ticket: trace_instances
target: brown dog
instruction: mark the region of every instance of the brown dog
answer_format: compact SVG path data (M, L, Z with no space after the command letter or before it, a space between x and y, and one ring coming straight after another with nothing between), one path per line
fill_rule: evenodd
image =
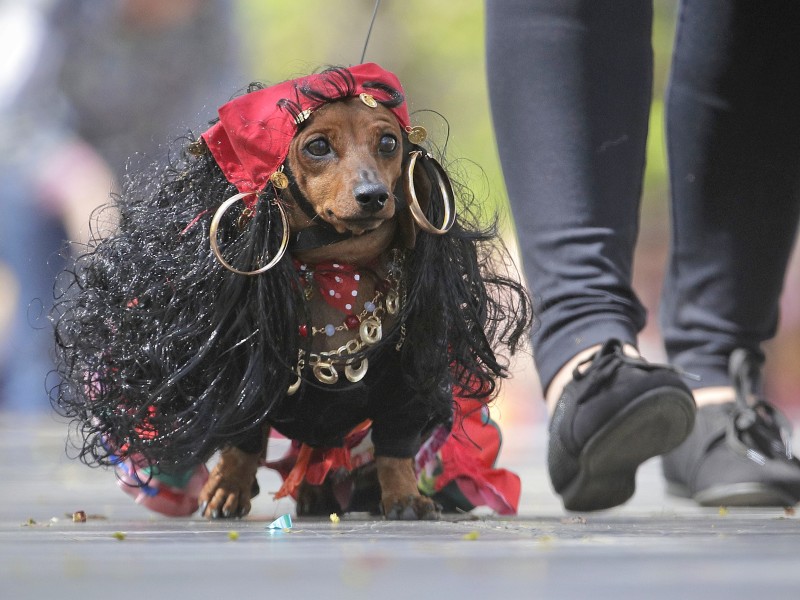
M398 230L397 205L393 191L399 187L403 163L402 132L396 118L383 106L369 107L357 97L323 106L310 117L306 126L291 143L288 158L289 167L296 176L298 187L312 205L319 218L331 224L339 233L352 232L353 237L329 246L296 253L293 257L304 263L314 264L332 261L364 266L374 263L390 249ZM264 455L269 431L264 431L264 450L256 454L249 454L233 447L224 449L199 497L205 517L243 515L249 513L257 468ZM412 458L377 457L376 462L383 512L387 515L430 519L438 516L434 501L419 494ZM311 301L312 322L327 323L339 318L334 309L316 296ZM346 329L330 337L315 338L314 352L332 350L346 343L350 334ZM288 211L291 230L302 230L314 224L294 203ZM375 281L362 278L358 296L371 298L375 293ZM387 321L383 325L390 328L394 323Z
M121 228L82 256L71 272L77 292L60 303L56 331L61 376L56 403L79 422L84 438L83 459L128 468L124 481L149 487L148 493L172 486L156 509L171 515L188 514L192 502L169 506L186 474L204 475L206 462L218 449L222 454L198 497L203 516L214 518L248 514L271 428L294 441L299 451L278 494L296 496L299 514L326 514L348 510L376 510L393 519L430 519L439 517L436 503L418 491L415 459L445 447L459 397L482 406L496 394L496 380L506 375L505 360L494 352L501 345L513 353L530 326L529 299L520 283L501 272L505 259L493 229L477 222L468 189L458 188L463 210L456 214L454 192L444 168L423 148L419 128L413 128L398 78L374 64L334 69L267 88L257 88L220 108L220 120L189 146L183 163L136 181L118 199ZM350 448L363 448L368 434L374 451L374 467L353 467L348 501L320 464L351 471Z

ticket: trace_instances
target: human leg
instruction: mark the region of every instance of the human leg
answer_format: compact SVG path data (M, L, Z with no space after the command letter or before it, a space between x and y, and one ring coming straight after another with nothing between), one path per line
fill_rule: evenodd
M548 461L555 490L563 495L566 508L581 510L605 508L626 501L633 492L635 472L640 463L677 445L690 429L694 407L688 391L674 372L624 357L623 344L633 350L645 313L631 286L632 257L636 240L652 76L652 7L650 1L487 1L487 56L490 96L499 150L518 231L527 277L538 305L539 329L532 341L540 378L554 412Z
M667 478L701 503L792 504L800 498L800 466L784 456L771 460L769 450L759 449L760 465L746 457L747 449L757 450L760 443L752 437L753 427L771 426L772 439L780 443L780 427L768 408L761 407L751 414L758 418L746 431L727 427L754 407L734 404L737 394L753 403L761 393L752 375L744 386L741 373L753 372L763 360L762 344L776 333L780 294L800 215L800 57L794 49L800 30L800 6L793 2L715 1L683 1L681 7L667 106L667 126L673 207L673 243L660 317L668 354L673 363L699 376L694 394L701 408L695 433L681 449L664 460ZM747 360L743 363L730 364L736 349L744 349ZM742 447L733 439L748 438Z
M638 231L638 216L651 88L652 51L650 45L651 9L648 1L487 1L487 57L490 95L498 146L521 245L526 273L538 305L539 328L534 338L535 357L543 387L547 388L555 374L574 354L614 337L635 345L636 335L644 323L644 310L630 287L633 251Z

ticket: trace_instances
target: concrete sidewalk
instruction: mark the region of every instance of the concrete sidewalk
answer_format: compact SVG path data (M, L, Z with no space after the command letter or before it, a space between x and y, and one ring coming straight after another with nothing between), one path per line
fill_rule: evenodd
M612 598L800 598L800 517L785 509L703 509L665 495L656 459L640 469L636 496L625 506L599 513L565 514L550 488L544 467L545 427L537 422L506 430L502 465L519 473L524 483L520 517L506 519L487 514L465 515L431 523L386 522L355 514L334 525L330 520L295 520L291 531L270 532L266 526L276 517L293 510L291 501L273 502L268 493L280 486L277 476L262 470L258 478L263 492L255 501L252 516L240 521L210 522L200 519L167 519L148 513L116 488L112 472L88 468L65 457L66 426L51 417L19 420L0 414L0 475L3 491L0 501L0 596L2 600L35 598L80 599L99 597L117 599L152 597L205 598L257 597L270 598ZM81 509L89 515L87 523L73 523L69 515Z

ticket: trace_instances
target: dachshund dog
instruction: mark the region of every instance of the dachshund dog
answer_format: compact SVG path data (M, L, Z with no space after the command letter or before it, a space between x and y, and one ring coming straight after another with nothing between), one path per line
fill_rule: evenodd
M454 426L454 396L483 405L496 395L498 379L508 375L500 347L513 354L531 326L530 302L522 285L505 272L508 262L493 227L480 227L469 191L455 184L423 145L424 129L411 127L404 93L396 77L375 64L333 69L270 87L256 86L219 109L220 118L200 138L187 141L179 161L157 172L133 175L116 201L121 223L113 234L94 243L66 274L70 283L54 314L60 381L52 396L57 409L74 420L80 435L80 457L89 464L128 465L140 486L198 471L219 450L219 459L197 497L204 517L245 516L257 491L256 470L264 460L272 428L298 444L279 496L291 494L298 500L298 514L341 512L358 504L337 500L331 476L307 477L320 464L350 465L346 449L368 436L374 450L374 468L357 483L388 519L437 519L438 505L419 492L414 458L433 434Z

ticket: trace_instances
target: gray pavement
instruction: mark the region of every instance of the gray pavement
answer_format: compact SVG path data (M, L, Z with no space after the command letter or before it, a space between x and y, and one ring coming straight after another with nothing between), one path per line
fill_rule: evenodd
M431 523L386 522L355 514L334 525L330 520L295 519L291 531L269 532L266 527L275 517L293 510L291 501L273 502L268 492L278 488L278 477L264 470L258 475L263 494L255 500L252 516L240 521L210 522L197 518L168 520L145 511L116 488L112 472L88 468L65 456L66 425L49 416L26 420L0 414L0 600L36 598L79 599L102 597L108 599L164 597L195 598L382 598L701 598L705 599L800 598L800 517L785 509L703 509L665 494L656 459L640 469L636 496L625 506L597 513L566 514L551 491L544 467L545 426L534 416L518 427L506 428L502 465L518 472L524 481L520 517L504 518L485 513L458 516ZM75 523L67 516L81 509L89 515L87 523Z

